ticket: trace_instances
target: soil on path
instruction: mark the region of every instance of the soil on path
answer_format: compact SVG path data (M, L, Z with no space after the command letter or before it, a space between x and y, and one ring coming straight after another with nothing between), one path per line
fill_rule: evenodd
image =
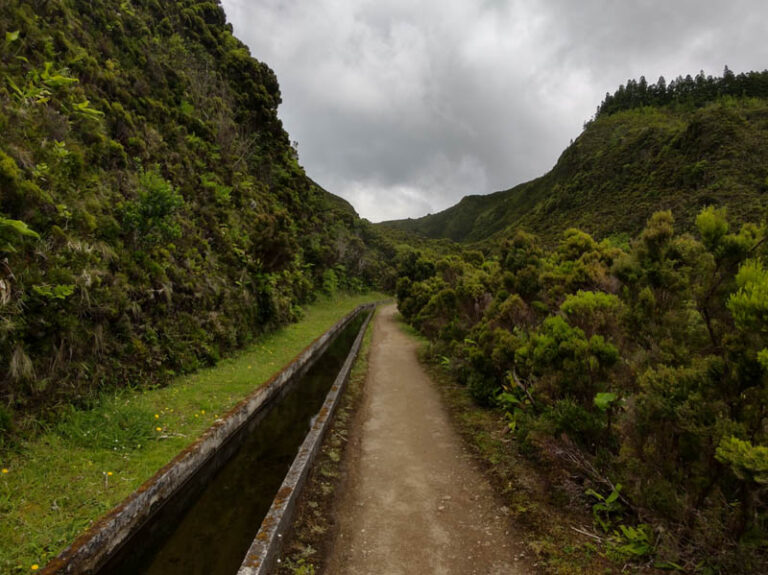
M506 517L496 501L490 485L478 469L454 429L435 389L416 358L418 344L401 332L395 320L396 307L392 305L381 309L374 326L365 401L357 431L348 452L346 491L342 495L336 512L337 534L326 568L328 574L501 574L510 575L534 572L520 556L523 547L517 544Z

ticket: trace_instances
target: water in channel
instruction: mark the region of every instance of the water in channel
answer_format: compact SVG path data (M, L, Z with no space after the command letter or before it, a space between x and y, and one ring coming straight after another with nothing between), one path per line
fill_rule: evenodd
M188 484L147 523L99 573L103 575L232 575L236 573L294 458L342 365L367 314L362 312L345 328L312 367L285 390L283 397L274 398L272 410L249 421Z

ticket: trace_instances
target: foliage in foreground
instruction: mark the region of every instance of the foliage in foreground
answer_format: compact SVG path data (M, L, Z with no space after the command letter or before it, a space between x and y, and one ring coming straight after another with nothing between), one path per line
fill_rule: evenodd
M766 568L768 457L768 249L764 227L749 223L733 230L723 209L707 208L696 217L696 234L677 234L671 212L658 212L651 217L642 233L630 242L599 241L576 229L568 230L554 249L543 249L535 237L521 231L488 254L468 250L459 257L404 250L398 257L397 297L402 316L432 340L432 354L464 384L478 403L501 408L511 429L529 452L572 468L583 477L590 491L597 525L613 540L612 553L623 560L654 560L665 566L713 572L756 572Z
M299 305L312 299L315 291L360 290L384 277L387 246L347 203L317 187L303 172L277 114L281 94L274 73L234 38L217 1L99 0L31 1L10 0L0 3L0 359L0 445L16 414L65 406L111 388L155 382L214 363L222 354L245 344L259 334L299 317Z

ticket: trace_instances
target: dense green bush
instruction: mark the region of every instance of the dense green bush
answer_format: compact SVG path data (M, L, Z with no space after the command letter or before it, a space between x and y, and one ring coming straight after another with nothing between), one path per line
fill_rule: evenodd
M403 316L432 340L431 350L481 405L498 405L525 449L570 467L596 486L622 484L622 509L644 523L632 531L617 531L625 546L642 543L643 556L655 551L673 562L721 572L757 572L766 566L765 542L768 535L768 431L765 408L768 403L768 251L765 227L747 223L734 233L724 210L707 207L696 218L697 235L676 233L671 211L654 213L638 237L621 248L611 241L597 242L585 233L570 228L550 251L540 248L535 238L522 232L489 248L485 258L436 255L426 251L403 251L398 258L397 299Z

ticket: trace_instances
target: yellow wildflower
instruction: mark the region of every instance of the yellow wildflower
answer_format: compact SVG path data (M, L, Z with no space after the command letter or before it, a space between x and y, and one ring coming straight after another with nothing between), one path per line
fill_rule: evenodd
M160 427L156 427L156 431L162 431L162 428Z
M38 564L34 564L31 566L31 570L33 571L37 571L39 569L39 565Z
M2 474L6 474L10 472L9 471L7 468L3 468L2 470Z

